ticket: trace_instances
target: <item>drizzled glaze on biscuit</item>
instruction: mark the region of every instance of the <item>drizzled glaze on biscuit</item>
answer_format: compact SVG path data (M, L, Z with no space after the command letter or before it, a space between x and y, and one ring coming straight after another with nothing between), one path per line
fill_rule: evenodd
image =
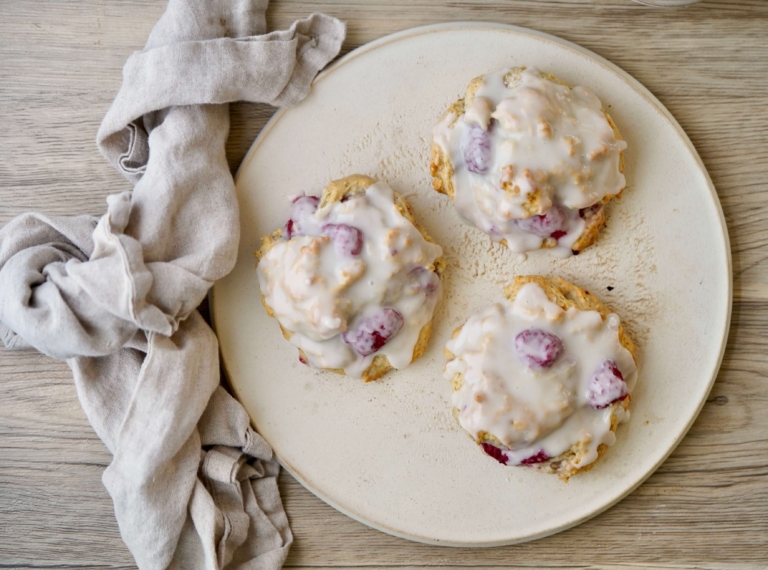
M423 328L429 324L441 292L441 284L434 265L443 252L439 246L426 240L415 226L398 209L394 193L386 183L368 179L364 190L333 199L304 196L295 199L291 216L284 229L266 239L257 269L259 283L265 304L278 321L292 344L298 348L308 364L315 367L342 371L349 376L369 379L366 374L377 355L384 355L393 368L403 368L411 362Z
M559 457L570 450L578 450L568 459L569 465L557 465L556 472L566 477L596 461L600 445L612 445L615 439L612 415L623 420L627 415L622 404L633 387L636 377L636 366L633 356L620 342L618 316L610 314L605 318L597 311L584 311L571 306L566 310L550 300L538 282L528 282L519 289L513 300L503 298L471 318L445 346L451 357L443 373L454 385L452 401L459 424L493 457L506 465L538 465Z
M597 97L585 87L568 88L534 68L518 68L489 74L473 82L461 109L454 106L434 129L433 142L450 161L453 173L453 198L457 211L463 219L487 233L496 241L503 241L513 251L524 252L551 246L557 255L568 256L584 231L587 209L621 192L625 185L620 158L627 144L617 136Z

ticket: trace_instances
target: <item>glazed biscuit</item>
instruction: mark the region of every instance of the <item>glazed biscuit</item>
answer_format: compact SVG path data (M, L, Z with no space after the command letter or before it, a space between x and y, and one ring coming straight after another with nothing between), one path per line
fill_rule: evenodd
M330 183L320 197L302 196L294 199L291 216L285 226L262 239L262 245L256 254L261 297L268 314L277 319L284 337L298 348L299 360L308 365L372 382L394 368L402 368L424 354L431 332L431 319L441 292L441 277L445 266L441 249L415 219L412 208L401 195L392 191L387 184L362 175L353 175Z
M506 465L526 466L567 479L575 474L591 469L615 440L615 432L620 422L628 418L631 390L636 378L636 349L618 318L607 306L588 292L560 278L549 279L539 276L518 277L505 289L503 298L471 318L455 331L445 350L447 360L445 375L453 385L453 416L487 454Z
M594 243L605 222L605 205L620 195L626 184L623 174L625 144L616 125L593 93L582 87L571 88L552 74L521 66L475 78L469 84L465 96L450 106L434 129L431 147L430 169L435 190L448 196L464 220L516 252L551 249L562 255L578 252Z

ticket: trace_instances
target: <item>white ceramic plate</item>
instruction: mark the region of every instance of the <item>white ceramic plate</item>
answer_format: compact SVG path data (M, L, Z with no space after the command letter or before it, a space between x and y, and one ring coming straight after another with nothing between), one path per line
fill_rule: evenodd
M235 392L285 468L316 495L344 513L377 529L413 540L444 545L487 546L527 541L571 527L608 508L632 491L664 461L690 427L709 393L721 360L729 324L731 301L730 250L721 208L708 174L684 132L658 101L633 78L593 53L557 38L522 28L474 23L423 27L388 36L351 53L318 77L310 96L294 109L278 112L261 134L244 161L236 181L243 226L236 270L214 287L213 313L224 362ZM450 413L450 384L442 378L443 348L453 329L494 299L515 274L561 275L601 297L622 317L639 348L641 374L632 400L632 419L618 430L618 441L594 470L563 483L555 476L500 465L486 455L457 427ZM444 296L434 320L434 332L427 353L413 365L370 384L304 367L260 303L253 253L259 247L260 237L283 225L290 209L286 195L304 192L318 193L329 180L360 172L384 179L408 198L421 222L444 248L448 262ZM570 84L588 86L600 97L627 141L626 170L628 185L621 200L610 206L608 226L596 244L578 256L559 261L542 251L522 259L461 222L448 199L431 190L428 163L431 127L445 108L462 94L471 77L521 63L552 72Z

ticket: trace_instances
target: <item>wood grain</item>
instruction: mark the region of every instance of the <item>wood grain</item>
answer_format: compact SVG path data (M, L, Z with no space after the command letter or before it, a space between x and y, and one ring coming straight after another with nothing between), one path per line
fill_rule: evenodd
M733 324L722 369L712 393L694 427L670 458L646 483L617 506L577 528L532 543L493 549L448 549L415 544L371 530L328 507L285 474L281 478L284 501L297 538L287 565L298 568L334 567L413 568L444 566L582 569L731 569L768 568L768 263L768 2L718 0L680 9L654 10L623 0L499 0L493 1L391 0L384 2L341 0L275 1L268 14L271 27L282 28L313 11L324 11L348 21L349 31L345 52L391 32L414 26L446 21L486 20L530 27L569 39L611 60L642 82L664 103L688 133L712 176L723 206L731 238L735 279ZM94 142L96 130L119 86L124 59L141 46L165 5L158 0L17 0L0 2L0 225L28 209L56 215L103 212L106 196L129 186L99 155ZM120 539L109 498L99 478L111 458L82 415L67 366L34 353L0 351L0 568L136 568ZM264 105L234 104L228 153L233 171L273 111Z

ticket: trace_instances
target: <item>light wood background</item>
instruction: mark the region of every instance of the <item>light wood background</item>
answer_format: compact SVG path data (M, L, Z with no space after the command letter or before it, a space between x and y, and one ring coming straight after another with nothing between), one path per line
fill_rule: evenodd
M271 26L281 28L313 11L323 11L348 21L349 32L344 51L404 28L443 21L484 20L527 26L571 40L611 60L649 88L682 124L700 153L719 192L730 232L735 276L733 324L722 369L709 400L688 436L655 475L616 507L581 526L549 538L518 546L478 550L429 547L394 538L363 526L328 507L285 474L281 479L284 502L296 536L288 567L463 567L667 569L768 568L768 264L768 12L767 0L718 0L678 9L652 9L624 0L387 0L275 0L268 13ZM139 49L166 5L162 0L0 0L0 225L28 209L55 215L102 214L106 196L129 186L99 155L94 142L97 128L121 82L121 66L132 51ZM32 352L11 353L0 349L0 568L135 568L132 558L120 539L111 503L99 477L111 458L81 412L67 366ZM273 110L261 105L239 104L232 107L233 123L228 150L233 170Z

